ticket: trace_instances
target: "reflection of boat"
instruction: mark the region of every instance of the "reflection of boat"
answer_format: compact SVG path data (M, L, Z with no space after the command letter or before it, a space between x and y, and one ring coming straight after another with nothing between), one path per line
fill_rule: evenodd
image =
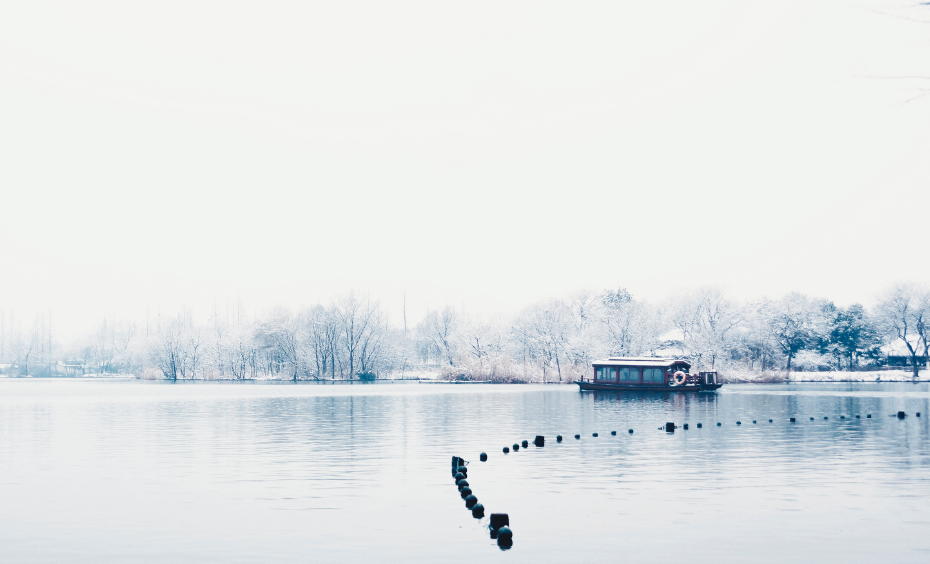
M686 361L681 360L645 357L613 357L593 361L593 378L583 378L576 382L582 390L676 391L711 391L722 387L716 371L703 371L693 375L689 372L691 365Z

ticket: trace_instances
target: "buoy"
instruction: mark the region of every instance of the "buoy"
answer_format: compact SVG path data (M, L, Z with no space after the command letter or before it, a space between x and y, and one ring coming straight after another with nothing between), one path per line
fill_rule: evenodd
M756 424L756 420L753 420L752 423L755 424Z
M618 433L615 431L611 431L611 435L615 436Z
M480 455L480 461L487 461L488 457L487 453L482 452Z
M499 542L503 540L508 541L512 539L513 534L509 526L504 525L498 529L498 540Z
M697 428L702 428L702 423L697 423Z
M902 419L906 417L906 413L903 411L898 411L897 413L897 417L900 419Z
M828 417L826 416L822 419L827 420L828 420Z
M458 472L454 477L454 479L456 483L461 480L465 479L465 475L460 472Z
M795 417L791 417L790 420L790 422L796 422L796 418Z
M460 458L456 456L452 456L452 466L453 472L461 465L459 462Z
M872 416L873 415L869 414L868 413L867 418L871 418Z
M859 419L860 417L860 415L856 415L855 418Z
M741 425L741 421L737 421L736 423L737 425Z
M634 432L634 430L633 429L629 429L628 432L629 434L633 434Z
M557 435L556 439L557 441L558 442L562 442L562 437L561 435Z
M666 422L665 427L665 431L668 433L672 433L674 432L675 426L673 422Z
M813 421L814 419L814 417L810 417L810 420Z
M478 503L472 507L472 511L473 517L478 518L479 518L483 517L484 513L484 507L482 504Z
M470 486L469 485L467 481L467 480L462 479L464 480L459 480L456 484L460 492L466 487Z
M507 447L503 447L503 453L505 453L505 454L510 452L510 449Z
M528 442L527 440L523 440L522 442L522 446L523 448L527 448L528 446Z
M840 418L842 420L846 419L845 418L845 416L841 415Z
M921 416L920 412L916 412L916 417L920 417Z
M576 439L580 439L580 434L575 434L574 438Z
M683 425L683 429L687 430L689 429L689 425L688 423L684 423Z
M515 443L512 446L513 451L515 452L519 451L520 445Z
M719 422L717 422L717 426L721 426L722 424Z
M544 436L538 435L534 438L534 442L535 446L540 447L544 447L545 441Z
M496 513L490 515L490 522L489 524L491 529L497 530L505 526L509 526L509 518L508 514L504 513Z
M594 432L596 433L592 433L593 438L594 437L598 437L598 433Z
M462 498L464 499L470 495L472 494L472 490L470 488L466 487L460 491L460 493Z
M470 509L474 507L477 503L477 497L472 494L465 497L466 508Z

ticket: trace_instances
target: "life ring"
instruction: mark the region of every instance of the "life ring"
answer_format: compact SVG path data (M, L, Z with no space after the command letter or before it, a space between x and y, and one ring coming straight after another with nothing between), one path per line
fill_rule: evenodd
M673 376L673 381L675 385L681 385L685 384L687 377L685 373L681 371L677 371Z

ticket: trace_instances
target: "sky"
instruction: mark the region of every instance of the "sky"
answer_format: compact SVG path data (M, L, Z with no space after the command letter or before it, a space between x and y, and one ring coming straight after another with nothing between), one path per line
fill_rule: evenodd
M354 289L380 300L398 321L405 305L412 323L429 309L451 304L472 314L513 313L537 300L620 287L653 301L702 285L721 285L739 300L798 291L844 303L869 302L895 280L930 280L930 264L925 257L930 192L930 93L930 22L930 9L890 0L746 2L530 2L288 1L38 2L0 3L0 309L19 312L51 311L61 335L79 334L106 317L138 317L146 311L209 310L216 304L240 303L258 313L275 305L307 306Z

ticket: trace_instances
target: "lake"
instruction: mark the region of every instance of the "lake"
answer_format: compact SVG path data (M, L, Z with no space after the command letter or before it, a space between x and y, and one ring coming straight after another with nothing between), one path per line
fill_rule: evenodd
M0 383L0 561L21 563L334 562L707 562L930 562L930 391L927 384L858 384L729 385L712 394L580 393L575 386L533 385L169 383L163 382L2 379ZM503 551L464 505L450 474L452 455L470 460L468 482L487 511L509 513L514 547ZM529 439L530 448L504 455L502 447ZM691 427L666 434L665 421ZM531 445L536 434L547 438L543 449Z

